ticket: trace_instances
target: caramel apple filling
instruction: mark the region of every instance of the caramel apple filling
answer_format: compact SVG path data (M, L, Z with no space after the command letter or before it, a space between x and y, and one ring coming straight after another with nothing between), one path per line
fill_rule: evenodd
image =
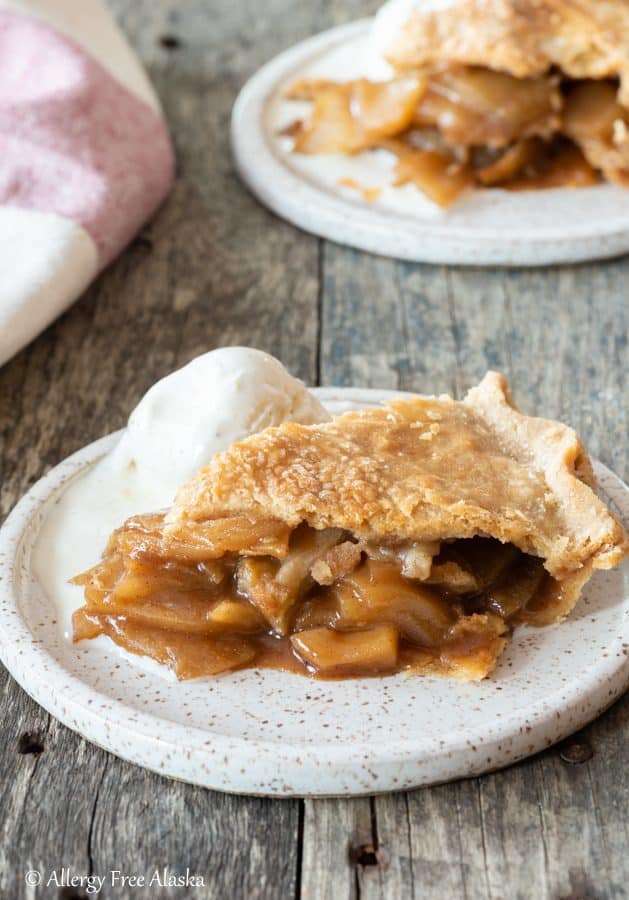
M284 669L306 675L335 678L393 673L405 669L438 673L474 680L483 678L492 670L505 645L507 633L516 622L546 624L562 617L572 606L582 583L561 585L546 572L541 560L496 540L481 537L443 542L359 542L351 533L339 528L316 530L304 524L292 530L280 520L228 515L208 522L185 538L165 534L162 514L133 517L112 535L100 564L73 580L84 587L85 603L73 616L74 641L105 635L130 652L151 657L186 679L252 666Z
M578 187L596 183L600 177L623 185L629 182L629 111L618 102L618 82L610 80L575 82L556 74L520 79L507 74L476 66L448 65L425 71L406 73L386 82L371 82L365 79L341 83L301 80L288 91L287 98L312 102L310 118L292 124L286 132L294 139L293 152L304 154L355 153L372 150L386 150L397 156L396 184L413 183L437 204L447 207L472 186L498 186L514 190L562 186Z

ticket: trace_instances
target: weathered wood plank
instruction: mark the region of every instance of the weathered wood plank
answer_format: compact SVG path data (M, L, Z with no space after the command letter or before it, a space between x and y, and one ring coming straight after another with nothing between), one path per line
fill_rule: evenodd
M629 459L627 386L629 382L629 292L627 286L628 258L620 260L542 271L504 273L504 286L507 302L510 356L513 364L512 376L516 389L516 397L529 408L545 415L562 418L578 430L592 454L613 468L626 481L629 471Z
M536 272L444 269L360 258L353 250L325 245L323 260L321 379L326 383L344 383L462 394L490 368L502 369L513 382L516 401L529 411L565 419L581 431L592 451L626 476L627 305L625 284L629 260ZM624 783L614 803L611 799L626 762L628 700L623 700L583 733L596 751L592 760L573 767L563 761L557 748L495 775L416 792L375 798L376 831L389 865L376 867L361 883L363 896L384 897L620 897L629 872L625 855L617 850L626 839L629 801ZM324 860L324 838L318 834L319 849L306 848L311 858ZM346 826L350 833L356 823L352 818Z
M177 146L179 178L164 208L127 251L64 317L0 372L0 514L6 514L25 489L49 467L86 442L120 426L149 384L200 352L222 344L241 343L269 349L306 381L315 380L317 351L318 242L283 223L258 206L239 184L232 170L227 137L230 108L240 85L263 60L317 27L320 3L287 14L284 0L273 0L253 22L240 4L187 2L184 9L168 2L118 0L113 5L148 66L163 101ZM15 898L34 896L23 883L26 870L66 865L81 875L118 868L131 873L162 865L199 871L209 886L196 897L289 897L295 892L299 857L299 805L223 796L165 780L119 761L67 731L31 702L3 672L0 712L4 725L1 746L0 896ZM42 742L42 753L18 753L17 746L25 733ZM165 49L159 39L166 34L178 37L178 49ZM160 896L137 889L132 896ZM57 896L49 889L40 896Z
M306 802L304 819L301 894L305 898L316 897L337 898L356 898L360 892L360 884L364 871L359 861L361 854L368 853L375 842L372 827L372 806L368 798L359 798L352 800L329 799Z

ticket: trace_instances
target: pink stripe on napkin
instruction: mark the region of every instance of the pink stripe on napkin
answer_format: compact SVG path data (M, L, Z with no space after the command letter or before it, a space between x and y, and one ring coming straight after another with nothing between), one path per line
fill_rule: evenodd
M54 213L79 223L89 232L98 249L100 267L105 266L129 241L163 199L173 181L174 157L166 126L158 114L116 80L73 41L39 20L15 12L0 12L0 204Z

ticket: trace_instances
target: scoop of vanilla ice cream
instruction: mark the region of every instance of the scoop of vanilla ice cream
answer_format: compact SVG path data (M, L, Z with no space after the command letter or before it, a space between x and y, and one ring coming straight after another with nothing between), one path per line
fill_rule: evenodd
M133 515L157 511L170 506L178 489L218 452L234 442L268 426L291 420L307 424L329 420L329 414L301 382L291 377L278 360L256 349L233 347L208 352L152 386L130 416L128 426L116 447L69 485L52 506L42 526L32 560L38 579L58 609L60 626L70 640L72 635L72 613L83 601L83 589L69 580L96 563L112 531Z
M311 424L328 420L330 416L302 382L292 377L277 359L259 350L243 347L226 347L201 355L179 370L167 376L152 386L131 414L126 431L113 454L114 467L133 470L134 477L149 485L153 495L157 490L162 507L169 505L180 487L217 452L233 443L265 428L288 421Z

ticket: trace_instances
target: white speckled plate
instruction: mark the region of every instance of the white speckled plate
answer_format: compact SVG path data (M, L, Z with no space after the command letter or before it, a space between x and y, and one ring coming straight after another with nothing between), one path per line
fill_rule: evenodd
M498 190L475 191L444 212L433 204L413 185L392 188L394 158L383 151L355 155L304 156L290 153L290 139L279 136L278 131L306 113L309 107L283 99L283 91L299 77L348 78L369 74L374 63L365 50L371 20L362 20L315 36L282 53L258 71L244 87L234 107L232 123L232 149L241 178L264 205L300 228L331 240L381 255L420 262L479 265L511 265L528 266L609 257L629 251L629 191L607 184L581 189L557 189L517 193ZM351 179L364 188L384 188L375 202L366 202L358 190L339 186L340 179Z
M71 456L35 485L11 513L0 533L0 657L18 682L40 704L69 727L117 755L168 776L224 791L280 796L355 795L402 789L473 775L506 765L560 740L598 715L629 685L629 665L625 654L629 639L629 592L621 570L596 575L572 616L560 626L537 630L520 627L491 680L474 685L408 675L336 682L320 682L284 672L251 670L182 684L129 663L106 639L73 647L62 638L54 611L30 569L31 551L46 512L65 487L112 447L117 437L112 434ZM396 393L347 389L322 389L315 392L332 412L376 404ZM625 519L629 516L629 489L600 463L596 468L603 492Z

